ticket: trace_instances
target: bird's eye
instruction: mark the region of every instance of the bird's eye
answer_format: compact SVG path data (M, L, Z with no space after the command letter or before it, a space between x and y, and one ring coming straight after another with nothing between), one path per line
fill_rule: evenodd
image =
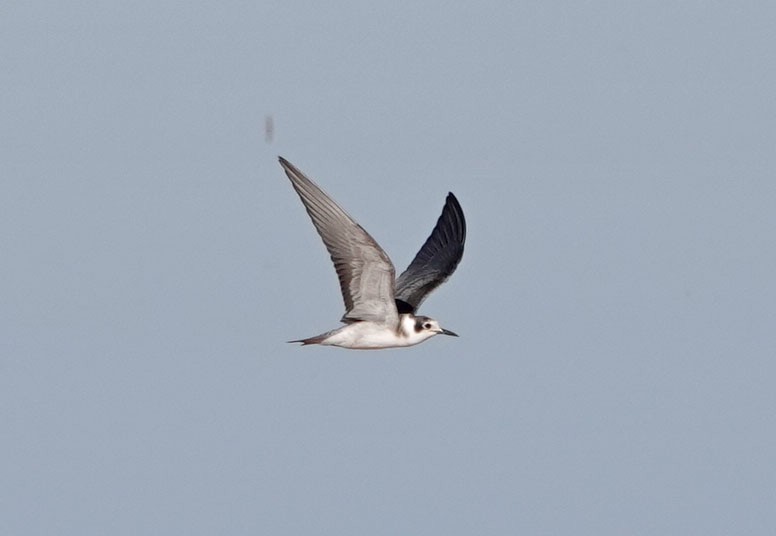
M430 329L432 328L432 324L428 322L427 322L423 324L424 329Z

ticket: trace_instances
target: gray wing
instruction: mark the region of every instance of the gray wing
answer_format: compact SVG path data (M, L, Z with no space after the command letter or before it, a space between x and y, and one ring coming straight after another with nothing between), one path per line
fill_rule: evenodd
M430 235L406 270L399 277L396 283L396 303L400 313L414 313L427 296L453 274L463 255L466 230L466 225L462 208L454 195L449 192L443 211Z
M279 157L279 161L299 196L331 256L338 276L346 310L342 322L365 320L388 323L398 323L398 315L394 299L395 271L390 259L373 238L311 180L284 158Z

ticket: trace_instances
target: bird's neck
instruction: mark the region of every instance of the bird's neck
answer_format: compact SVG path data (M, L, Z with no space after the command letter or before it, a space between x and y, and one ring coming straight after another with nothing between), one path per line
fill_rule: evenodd
M398 336L410 338L416 334L415 325L416 324L414 315L410 313L399 314L398 332Z

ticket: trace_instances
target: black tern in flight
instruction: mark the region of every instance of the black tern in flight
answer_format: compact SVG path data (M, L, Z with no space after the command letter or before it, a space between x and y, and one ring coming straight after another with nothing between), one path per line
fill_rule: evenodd
M419 306L429 294L453 274L463 255L466 230L464 215L458 200L452 193L448 194L442 213L430 235L406 270L396 280L394 267L389 257L371 236L310 179L281 156L279 161L299 196L331 256L338 276L346 310L341 320L347 325L316 336L288 342L337 346L352 349L378 349L416 345L438 334L458 335L442 328L436 320L415 314Z

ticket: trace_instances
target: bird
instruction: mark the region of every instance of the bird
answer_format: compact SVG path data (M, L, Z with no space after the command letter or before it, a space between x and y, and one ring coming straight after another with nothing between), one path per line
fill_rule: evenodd
M340 320L346 325L309 338L287 341L303 345L322 345L361 350L407 347L421 343L439 334L458 337L456 333L441 327L438 320L415 313L429 294L448 279L456 269L463 255L466 232L466 223L460 203L452 192L448 192L442 212L434 228L406 270L396 278L393 263L374 238L313 181L281 155L279 162L297 193L330 255L338 277L346 311Z

